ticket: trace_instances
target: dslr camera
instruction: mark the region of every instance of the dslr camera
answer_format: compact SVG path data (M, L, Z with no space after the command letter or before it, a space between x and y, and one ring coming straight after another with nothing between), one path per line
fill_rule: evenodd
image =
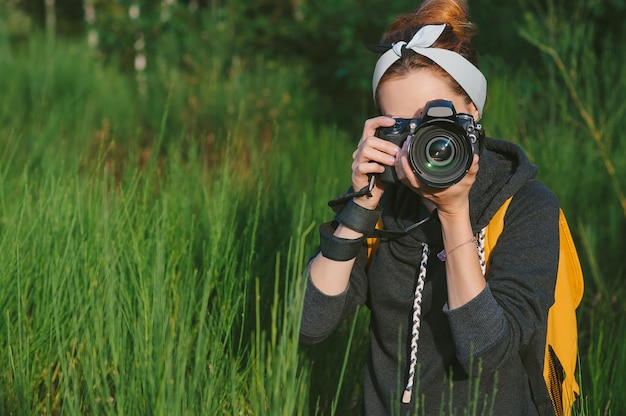
M401 147L405 141L410 138L407 154L410 166L421 182L431 187L438 188L446 188L460 181L466 174L472 163L474 154L480 154L484 145L484 133L481 124L475 123L473 118L470 114L462 113L457 114L451 101L444 100L436 100L428 102L421 118L397 118L394 126L377 128L375 136L390 141ZM385 166L385 171L379 175L379 179L386 183L399 182L394 166Z

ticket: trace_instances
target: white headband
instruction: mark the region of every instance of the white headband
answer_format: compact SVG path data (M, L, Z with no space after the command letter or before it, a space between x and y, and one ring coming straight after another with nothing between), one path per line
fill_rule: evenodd
M382 54L376 63L372 83L373 94L375 100L377 88L381 78L391 65L401 58L403 48L410 49L421 55L429 58L447 72L465 91L476 106L481 117L486 98L487 82L484 76L478 68L458 53L445 49L431 47L445 29L446 24L439 25L427 25L422 27L409 42L401 41L392 45L391 49Z

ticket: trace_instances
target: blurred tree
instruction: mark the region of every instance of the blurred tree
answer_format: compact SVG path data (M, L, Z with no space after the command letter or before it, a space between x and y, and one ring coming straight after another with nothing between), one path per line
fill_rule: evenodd
M364 46L377 43L385 29L398 14L415 10L420 4L414 0L399 0L391 3L378 0L318 0L314 1L298 0L261 0L257 2L223 2L236 35L233 53L246 58L257 53L282 62L287 65L291 62L300 61L310 68L311 84L327 102L319 106L329 112L321 117L344 123L360 123L363 118L376 113L371 98L370 81L376 56ZM481 55L498 55L501 60L514 69L532 63L528 59L537 55L533 47L522 40L517 33L516 25L521 24L520 3L507 3L495 5L484 0L472 0L470 4L471 19L480 27L475 43Z
M85 25L87 33L87 43L93 50L97 50L99 41L99 37L98 32L96 26L96 10L94 0L84 0L83 6L85 19Z
M30 16L20 8L21 0L0 0L0 40L22 39L29 35L32 29L32 20Z
M82 0L23 0L18 2L19 9L28 14L37 27L43 30L49 30L56 35L65 36L77 36L84 33L84 27L82 23L83 15Z
M190 57L206 53L236 56L246 62L252 62L260 57L287 66L299 61L307 66L310 84L326 102L318 106L328 112L321 117L345 123L353 118L359 120L373 113L370 92L370 76L376 57L364 47L369 43L377 43L381 34L397 14L414 10L419 4L419 0L397 0L393 2L379 0L131 0L1 0L0 5L8 12L0 14L0 33L29 33L32 21L39 28L53 30L56 35L86 37L105 62L117 65L124 71L134 74L143 61L145 71L150 72L152 59L157 54L168 57L167 63L183 67L188 66ZM487 0L468 0L472 20L480 27L475 43L481 55L497 56L502 64L512 71L523 70L525 66L537 66L540 57L536 50L518 35L524 13L544 13L548 6L566 11L570 6L568 0L520 0L508 3L494 3ZM594 44L600 51L604 42L612 39L622 41L625 36L623 21L626 17L626 0L596 0L589 5L588 21L595 25ZM132 8L138 8L140 14L134 19L129 13ZM219 38L205 39L206 33L219 34ZM193 49L201 43L210 49Z
M55 0L44 0L45 8L45 25L46 31L49 36L54 36L56 27L56 19Z

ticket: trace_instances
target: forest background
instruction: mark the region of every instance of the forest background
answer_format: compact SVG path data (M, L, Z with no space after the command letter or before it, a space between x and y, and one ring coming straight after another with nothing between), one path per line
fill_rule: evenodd
M0 415L71 414L223 414L356 415L367 336L368 311L361 310L326 341L310 348L298 345L303 266L317 245L316 226L332 215L325 202L348 188L351 156L365 118L377 114L371 103L370 82L375 56L363 45L375 43L394 15L416 8L416 1L294 0L225 1L191 0L0 0L0 288ZM575 415L619 415L626 409L626 348L624 235L626 231L626 140L626 56L624 52L626 4L625 0L523 0L498 4L484 0L470 0L470 13L480 30L475 40L489 84L488 102L483 123L489 135L518 142L540 168L539 178L556 192L571 226L585 273L585 295L578 311L580 360L577 374L582 393Z

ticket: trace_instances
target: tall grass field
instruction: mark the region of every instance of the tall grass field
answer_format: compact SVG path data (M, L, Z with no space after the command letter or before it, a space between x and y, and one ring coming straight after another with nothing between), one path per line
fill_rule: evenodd
M101 64L83 44L32 36L18 48L0 43L0 415L357 415L362 368L367 347L368 310L362 309L319 346L305 347L297 342L303 293L302 269L318 244L317 226L333 214L325 203L349 186L351 157L361 129L315 119L316 93L309 91L303 69L260 60L252 64L227 54L206 56L192 76L156 57L158 69L148 74L146 92L138 92L134 77ZM626 230L626 143L621 137L626 128L626 68L623 55L616 52L601 72L581 54L558 54L564 49L542 43L538 27L530 20L524 35L543 57L549 77L535 77L533 72L510 73L494 58L483 60L490 90L484 125L488 134L519 143L540 168L540 178L557 194L570 223L585 273L586 292L579 310L579 380L581 392L576 415L621 415L626 411L626 348L624 234ZM562 48L586 51L583 36Z

